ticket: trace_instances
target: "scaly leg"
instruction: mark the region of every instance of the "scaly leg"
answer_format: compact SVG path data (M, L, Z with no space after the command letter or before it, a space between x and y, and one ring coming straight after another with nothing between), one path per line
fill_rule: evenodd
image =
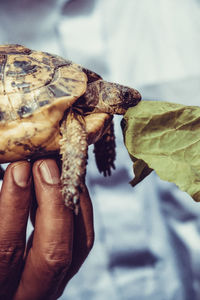
M62 137L60 141L60 153L62 157L62 172L61 176L62 188L62 192L66 206L69 207L75 211L75 214L78 214L80 193L82 192L85 179L88 151L87 134L85 130L84 121L83 117L82 117L71 110L68 114L66 120L64 120L61 126L61 131Z
M94 150L96 162L98 169L100 173L103 172L103 175L106 176L111 175L111 168L115 169L115 167L114 163L116 155L115 148L115 141L114 128L114 124L115 123L111 122L110 126L106 133L103 135L101 139L94 144Z

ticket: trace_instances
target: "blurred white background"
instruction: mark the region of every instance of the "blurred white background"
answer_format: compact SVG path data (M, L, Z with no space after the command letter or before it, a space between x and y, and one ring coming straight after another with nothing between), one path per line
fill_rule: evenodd
M138 88L144 99L164 100L191 105L199 105L200 93L200 34L200 0L82 0L45 0L41 1L19 0L0 0L0 42L24 44L31 48L57 54L72 60L101 74L106 79ZM187 195L179 190L175 185L161 181L154 172L134 189L128 183L133 177L132 164L124 147L120 126L120 116L115 119L117 142L117 153L116 170L111 178L103 178L97 172L91 149L88 168L87 181L94 206L96 239L94 248L77 276L72 279L61 299L92 300L112 299L117 300L200 300L200 206Z

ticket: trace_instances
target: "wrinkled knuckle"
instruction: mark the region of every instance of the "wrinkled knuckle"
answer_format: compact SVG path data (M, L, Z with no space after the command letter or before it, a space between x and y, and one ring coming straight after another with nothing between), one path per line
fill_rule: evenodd
M71 264L71 259L65 259L53 260L47 259L46 262L47 267L50 274L53 274L53 277L59 277L63 274L66 274L68 271Z
M22 243L17 243L14 245L9 244L11 243L3 242L5 243L0 243L0 267L1 269L6 268L9 266L9 268L11 268L18 264L19 260L22 259L24 252L24 244Z
M49 259L47 256L46 263L48 264L49 268L56 271L56 272L69 269L70 266L72 261L71 258L68 257L60 259Z
M45 261L47 265L49 270L53 272L55 274L59 274L67 271L69 268L71 264L72 260L72 256L71 252L63 249L58 249L54 250L52 249L48 249L48 251L46 251L45 257Z

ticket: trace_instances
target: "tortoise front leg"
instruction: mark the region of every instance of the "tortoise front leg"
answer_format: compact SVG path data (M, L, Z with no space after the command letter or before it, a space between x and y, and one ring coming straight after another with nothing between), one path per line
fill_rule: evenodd
M84 120L85 119L71 110L68 114L66 120L64 120L61 126L61 131L62 137L60 141L60 153L62 157L62 171L61 176L62 188L62 192L65 203L67 207L69 207L75 211L75 214L78 214L80 193L82 192L84 184L86 171L86 167L88 154L88 150L87 135L84 124Z

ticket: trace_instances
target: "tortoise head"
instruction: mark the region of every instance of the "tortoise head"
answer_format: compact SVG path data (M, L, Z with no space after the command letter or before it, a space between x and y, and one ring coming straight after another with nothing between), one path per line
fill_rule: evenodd
M113 113L118 114L124 114L129 107L132 107L138 104L141 99L141 96L139 92L135 89L129 87L114 83L106 82L104 82L102 90L102 99L104 103L108 105Z
M140 94L137 90L119 84L107 82L103 80L98 80L89 84L83 98L79 103L81 102L83 108L83 106L87 107L88 111L97 112L102 112L114 114L124 114L128 108L137 105L141 98Z

